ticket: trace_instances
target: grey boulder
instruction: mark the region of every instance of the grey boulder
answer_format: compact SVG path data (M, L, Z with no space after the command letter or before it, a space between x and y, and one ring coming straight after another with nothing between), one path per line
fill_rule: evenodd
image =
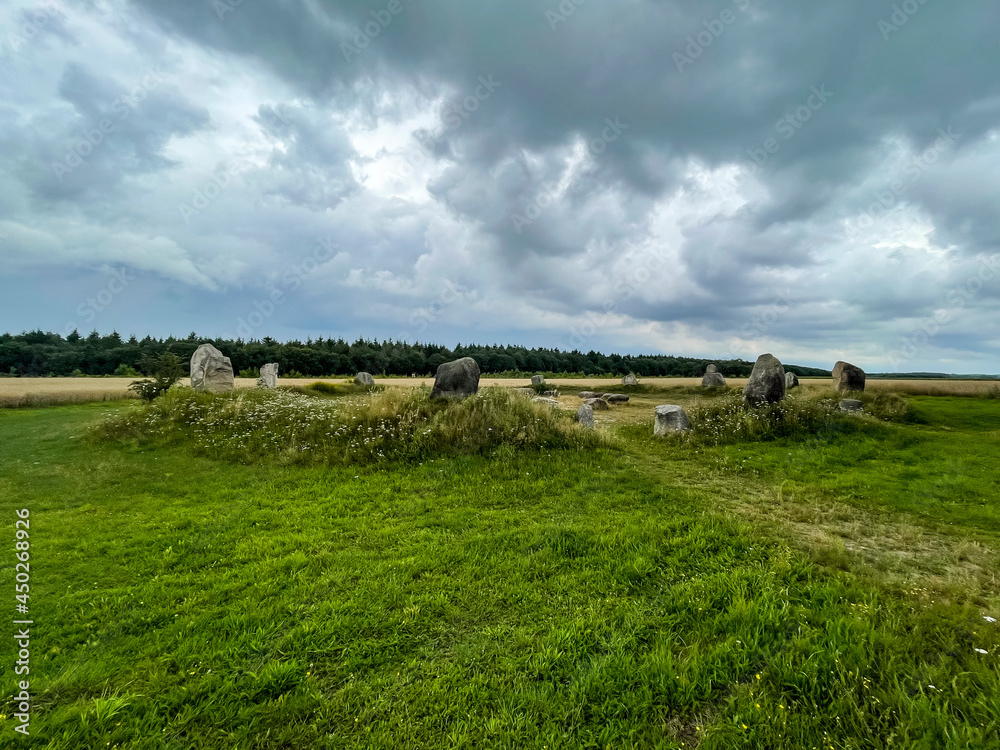
M215 393L227 392L233 390L235 383L233 368L230 359L222 354L217 348L210 344L203 344L195 351L190 364L191 385L194 390Z
M785 376L786 386L786 392L790 390L799 386L799 382L798 378L796 374L791 372L786 372Z
M260 369L260 375L257 382L257 387L270 389L277 387L279 365L276 363L264 364Z
M431 398L454 398L463 399L476 394L478 391L480 375L480 369L476 361L468 356L454 361L441 364L437 369L433 388L431 394Z
M780 402L785 396L786 390L785 372L782 363L770 353L759 356L754 366L748 382L744 390L744 401L751 405Z
M634 386L638 384L638 380L636 375L632 373L629 373L622 378L622 384L626 386Z
M540 375L535 375L531 377L531 385L540 385L545 384L544 376Z
M355 378L355 383L359 385L366 386L374 386L375 382L373 377L370 373L366 372L359 372Z
M536 397L532 399L532 402L537 403L541 403L550 406L554 407L558 407L559 403L557 400L551 398L541 397Z
M655 408L654 436L663 436L679 432L687 431L691 429L690 421L685 411L681 406L675 405L660 405Z
M625 394L606 393L601 397L609 403L627 403L631 397Z
M711 371L713 372L706 372L701 383L702 387L726 387L726 382L724 376L717 372Z
M581 404L576 414L576 420L584 427L590 429L594 429L594 416L593 409L588 404Z
M861 368L847 362L839 361L835 365L833 371L833 384L836 390L840 392L859 391L864 391L866 383L866 374Z
M601 394L596 392L590 391L582 391L577 395L582 399L588 399L593 398L600 397Z
M852 412L860 412L863 408L863 402L855 399L842 399L839 404L841 411Z
M714 364L708 364L706 368L706 374L715 373L717 373L717 366Z
M588 406L593 410L601 410L599 411L609 410L608 402L601 398L589 398L583 403Z

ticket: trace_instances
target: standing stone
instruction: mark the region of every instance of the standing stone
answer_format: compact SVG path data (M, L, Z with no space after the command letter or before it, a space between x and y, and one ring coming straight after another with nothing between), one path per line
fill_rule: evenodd
M660 405L655 408L654 436L663 436L679 432L687 431L691 429L690 421L685 411L681 406L675 405Z
M786 372L785 376L786 384L786 392L790 390L799 386L799 382L798 378L796 374L791 372Z
M633 373L629 373L622 378L622 384L626 386L634 386L638 385L638 381L637 376Z
M594 417L593 410L588 404L581 404L576 415L576 420L584 427L590 429L594 429Z
M609 410L608 402L600 398L590 398L583 403L588 406L593 410L599 410L604 411Z
M359 372L355 378L355 383L359 385L366 386L374 386L375 382L373 377L370 373L366 372Z
M863 408L863 402L855 399L844 399L840 401L839 407L842 411L851 412L860 412Z
M257 382L257 387L269 389L276 388L277 384L279 367L277 363L264 364L260 369L260 376Z
M836 390L840 392L857 391L864 391L866 383L866 373L861 368L846 362L838 361L833 370L833 384Z
M717 366L714 364L708 364L706 368L706 374L714 373L718 373Z
M784 398L786 391L785 371L780 361L769 353L760 356L754 366L748 382L744 390L744 400L747 404L754 405L764 403L778 403Z
M436 370L435 381L431 394L431 398L454 398L463 399L478 393L480 369L476 361L468 356L454 361L441 364Z
M703 377L701 385L704 387L726 387L726 382L724 377L722 374L715 371L707 371Z
M540 375L535 375L531 377L531 383L534 387L534 385L540 385L545 384L544 376Z
M202 344L195 352L190 363L191 385L194 390L215 393L227 392L234 389L234 373L230 359L211 344Z

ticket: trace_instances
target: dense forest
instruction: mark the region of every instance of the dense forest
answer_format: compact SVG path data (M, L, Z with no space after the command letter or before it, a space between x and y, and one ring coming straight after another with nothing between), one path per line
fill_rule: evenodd
M332 338L282 343L266 337L259 341L204 339L192 332L186 339L122 338L116 331L103 337L95 331L85 337L75 332L65 337L59 334L37 331L16 335L0 334L0 375L29 377L60 376L151 375L159 355L170 351L187 363L200 343L212 343L231 359L235 372L249 374L265 363L278 362L282 376L318 377L355 374L360 371L397 376L432 375L440 364L466 355L476 360L484 374L520 375L529 373L603 375L621 375L632 372L640 376L700 376L712 360L662 355L624 355L504 346L457 345L452 349L439 345L357 339L354 343ZM742 360L716 360L721 373L732 377L748 376L753 364ZM785 365L787 369L800 375L830 375L829 370Z

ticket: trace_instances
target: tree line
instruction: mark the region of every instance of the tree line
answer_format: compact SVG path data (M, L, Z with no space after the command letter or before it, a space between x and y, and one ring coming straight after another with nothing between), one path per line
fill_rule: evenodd
M270 338L246 341L202 338L193 333L186 338L123 338L116 332L103 336L95 331L84 337L75 331L67 336L38 330L17 335L0 334L0 375L27 377L60 376L129 376L154 374L159 356L171 352L187 364L199 345L210 342L230 358L236 373L252 374L264 363L277 362L283 376L321 377L353 375L360 371L395 376L432 376L440 364L465 356L474 358L484 374L518 377L534 373L620 376L631 372L641 377L667 376L696 377L703 374L707 364L714 361L725 376L748 377L754 363L741 360L714 360L666 355L622 355L503 345L457 345L453 348L435 344L357 339L352 344L339 337L280 342ZM800 375L831 375L829 370L786 365L786 369Z

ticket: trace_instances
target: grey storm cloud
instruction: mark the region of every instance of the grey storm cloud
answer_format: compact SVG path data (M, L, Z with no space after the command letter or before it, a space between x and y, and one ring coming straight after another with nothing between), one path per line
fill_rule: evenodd
M723 352L735 343L788 350L791 357L820 364L842 350L841 331L857 332L857 358L876 367L925 317L933 315L1000 245L1000 227L992 198L1000 187L999 5L985 1L843 2L818 6L783 0L486 1L473 4L451 0L278 0L264 4L228 0L108 0L73 7L57 4L44 33L0 57L4 105L0 106L0 231L45 252L4 244L21 271L31 266L44 279L46 257L93 268L119 262L174 284L194 284L247 300L266 293L329 236L339 247L294 289L300 304L261 334L328 333L329 320L365 335L480 337L631 351ZM995 328L998 284L983 283L921 356L927 368L957 348L1000 370ZM432 327L419 314L452 285L466 289L435 314ZM796 294L772 323L752 326L787 288ZM30 23L32 5L10 13L11 29ZM583 318L600 321L589 337L569 336ZM205 327L232 328L212 307Z

